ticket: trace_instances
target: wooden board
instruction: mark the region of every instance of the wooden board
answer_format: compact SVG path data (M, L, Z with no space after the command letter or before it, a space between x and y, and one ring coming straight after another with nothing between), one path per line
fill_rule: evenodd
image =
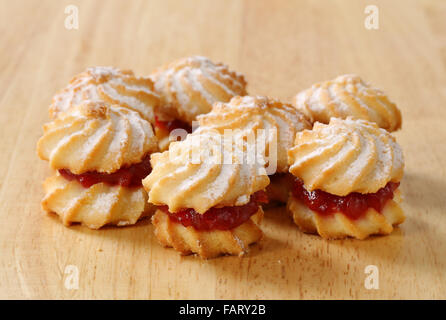
M274 1L263 0L241 1L51 1L1 1L0 6L0 261L0 298L201 298L348 299L403 298L446 298L446 158L446 32L446 1L368 1L378 6L380 18L379 30L367 30L364 26L366 1ZM154 68L173 59L198 53L226 63L247 76L250 93L274 96L286 100L314 82L331 78L339 74L354 72L386 91L403 111L403 129L395 135L405 151L406 169L401 188L405 198L406 222L390 236L371 238L365 241L327 241L298 231L282 208L268 211L264 223L265 238L246 258L228 257L205 261L190 256L182 257L172 250L162 248L154 239L152 227L148 221L123 229L109 228L94 232L78 225L67 229L54 217L42 213L39 202L43 194L40 182L50 173L47 164L36 157L35 144L47 119L47 107L55 91L64 86L71 77L88 66L107 65L133 69L137 74L147 74ZM67 30L64 26L65 8L70 3L79 8L79 30ZM376 265L379 271L379 289L367 290L364 285L367 265ZM74 274L69 265L75 266L79 272L78 288L69 285Z

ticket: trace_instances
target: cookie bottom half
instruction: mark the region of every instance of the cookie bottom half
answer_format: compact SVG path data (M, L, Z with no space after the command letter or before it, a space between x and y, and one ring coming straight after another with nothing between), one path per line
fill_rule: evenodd
M160 243L167 247L172 247L177 251L184 255L195 253L202 258L213 258L224 254L241 256L248 252L249 245L258 241L262 238L263 234L258 225L261 221L263 217L263 211L260 206L259 209L250 219L234 229L228 230L213 230L207 231L197 230L192 227L186 227L179 223L172 221L167 214L160 210L156 210L152 218L152 222L155 228L155 234Z
M42 207L45 211L57 214L61 219L64 225L68 226L74 223L80 223L92 229L98 229L106 225L124 226L134 224L141 218L149 215L154 212L155 208L153 205L147 203L147 192L141 187L133 187L111 186L104 183L97 183L88 188L83 187L80 183L74 180L70 181L57 174L46 179L43 184L45 192L45 195L42 201Z
M287 205L287 210L292 217L295 223L303 232L319 234L322 237L328 239L340 239L348 237L352 237L358 239L364 239L371 235L377 234L384 235L390 234L396 225L401 224L405 219L404 213L400 206L401 200L400 190L396 190L394 194L394 198L386 203L381 213L370 207L363 216L355 220L351 219L339 212L328 216L320 214L310 209L299 200L290 194Z

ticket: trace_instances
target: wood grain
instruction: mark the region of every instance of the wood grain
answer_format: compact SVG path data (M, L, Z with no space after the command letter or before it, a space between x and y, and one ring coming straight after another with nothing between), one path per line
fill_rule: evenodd
M380 30L364 29L364 1L266 1L75 1L14 1L0 0L0 216L0 298L196 298L351 299L400 298L446 298L446 171L446 127L443 122L446 117L446 1L372 1L380 10ZM205 55L217 61L223 61L247 76L250 93L288 99L298 91L315 82L353 71L386 91L403 111L403 130L395 134L406 154L406 174L402 184L407 221L389 237L374 237L364 241L328 241L298 232L282 207L268 211L264 222L265 238L246 258L227 257L206 261L191 257L182 257L172 250L164 249L154 239L152 227L147 220L128 228L93 231L79 226L64 228L55 217L42 214L39 203L42 196L41 182L49 173L48 165L36 157L35 146L43 123L47 121L47 107L54 92L65 85L71 76L92 65L110 65L133 69L139 74L147 74L158 65L191 53ZM364 286L364 267L375 264L379 269L379 290L367 290ZM80 22L78 31L64 28L65 8L69 4L78 5ZM65 286L67 264L79 268L79 289L69 291Z

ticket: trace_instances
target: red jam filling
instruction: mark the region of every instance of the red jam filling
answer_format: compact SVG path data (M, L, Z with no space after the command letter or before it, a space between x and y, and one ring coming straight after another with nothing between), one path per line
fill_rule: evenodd
M150 156L146 156L141 163L131 165L128 167L124 167L115 172L110 174L95 172L88 172L81 174L74 174L67 169L62 169L58 171L64 178L70 181L77 180L83 187L88 188L93 185L102 182L111 185L120 185L126 187L138 187L142 186L142 180L151 173Z
M193 132L191 126L187 123L183 122L179 120L164 121L160 120L156 115L155 117L155 126L163 130L165 130L169 132L173 131L175 129L184 129L189 133Z
M293 196L302 201L310 209L317 212L322 215L330 215L337 212L341 212L351 219L359 219L370 208L374 208L377 212L381 212L387 201L393 199L394 193L400 183L390 182L384 187L380 189L375 193L363 194L355 192L351 193L346 196L337 196L320 190L308 191L305 188L303 183L300 179L296 179L292 190Z
M230 206L219 208L211 208L203 214L199 214L193 209L184 209L178 212L174 213L168 211L168 206L160 206L159 209L166 213L172 221L179 223L186 227L192 226L197 230L229 230L237 227L245 222L259 210L259 204L268 202L267 194L263 191L259 191L251 195L250 202L241 206Z

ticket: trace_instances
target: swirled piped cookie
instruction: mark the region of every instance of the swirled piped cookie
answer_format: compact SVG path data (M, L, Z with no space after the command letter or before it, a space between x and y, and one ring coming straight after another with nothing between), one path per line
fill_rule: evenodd
M211 112L198 116L197 119L200 127L205 127L216 130L222 134L226 132L245 137L253 136L253 143L259 142L258 147L263 154L268 153L274 153L276 165L275 165L272 172L288 172L287 151L293 145L296 133L305 129L311 129L311 125L306 117L292 106L281 102L277 100L259 96L254 97L248 96L238 96L233 98L227 103L218 102L214 104Z
M50 117L54 120L60 112L64 112L71 108L80 104L87 100L102 101L112 104L116 104L138 112L144 118L152 123L155 122L154 108L159 104L159 97L154 91L153 83L151 79L147 77L137 77L131 70L122 70L112 67L91 67L71 79L70 83L53 97L52 103L49 109Z
M345 119L349 117L366 120L377 123L378 126L391 132L401 128L402 120L400 111L394 103L390 101L387 95L379 89L373 87L362 80L359 76L351 74L339 76L335 79L315 84L309 88L297 94L294 99L294 106L313 120L327 124L333 117Z
M215 63L206 57L196 56L191 56L177 60L156 70L151 76L155 83L155 89L159 94L162 100L161 111L174 118L189 123L195 120L196 116L210 111L214 102L221 101L225 102L230 100L233 96L240 95L246 95L246 81L242 75L234 71L230 71L228 67L221 63Z
M297 133L294 147L289 150L289 171L295 178L294 185L288 201L287 207L295 222L303 231L318 234L325 238L343 238L348 236L363 239L372 234L390 234L394 226L403 222L405 217L400 205L401 197L398 187L403 174L404 163L402 151L395 139L388 131L380 128L374 123L362 120L332 118L328 125L317 122L311 131L307 130Z
M248 96L236 96L226 103L220 102L215 103L211 112L198 116L199 126L213 129L223 134L228 133L236 135L240 139L251 140L256 147L256 152L267 159L267 172L271 178L271 182L267 189L268 196L272 200L286 202L288 194L288 171L287 152L293 145L296 133L305 129L311 129L311 125L306 117L292 106L270 98L258 96L254 97Z
M175 249L183 254L195 253L204 258L212 258L223 254L242 255L247 252L249 245L261 239L262 233L258 225L263 215L260 204L268 200L264 191L269 182L263 163L257 163L255 159L246 160L247 146L243 141L235 143L225 141L220 133L200 129L189 135L184 141L171 143L167 152L152 154L151 163L153 170L142 182L149 195L149 202L158 208L152 219L156 235L161 244Z
M142 118L140 114L127 108L116 105L111 106L104 102L86 101L59 114L57 118L44 126L44 133L38 142L37 151L40 158L49 161L50 166L57 173L44 182L45 196L42 202L43 209L48 212L53 212L59 215L64 224L81 223L91 228L96 229L108 224L121 226L135 223L140 218L150 213L153 208L147 202L147 195L142 186L141 180L151 172L149 155L159 149L150 123Z
M237 95L246 95L246 82L243 75L231 70L225 65L221 63L215 63L206 57L196 56L192 56L177 60L156 70L151 76L155 84L155 90L160 95L161 103L157 109L157 116L156 131L162 151L166 149L169 143L169 134L173 129L180 128L191 132L190 128L197 115L209 112L214 102L221 101L225 102Z

